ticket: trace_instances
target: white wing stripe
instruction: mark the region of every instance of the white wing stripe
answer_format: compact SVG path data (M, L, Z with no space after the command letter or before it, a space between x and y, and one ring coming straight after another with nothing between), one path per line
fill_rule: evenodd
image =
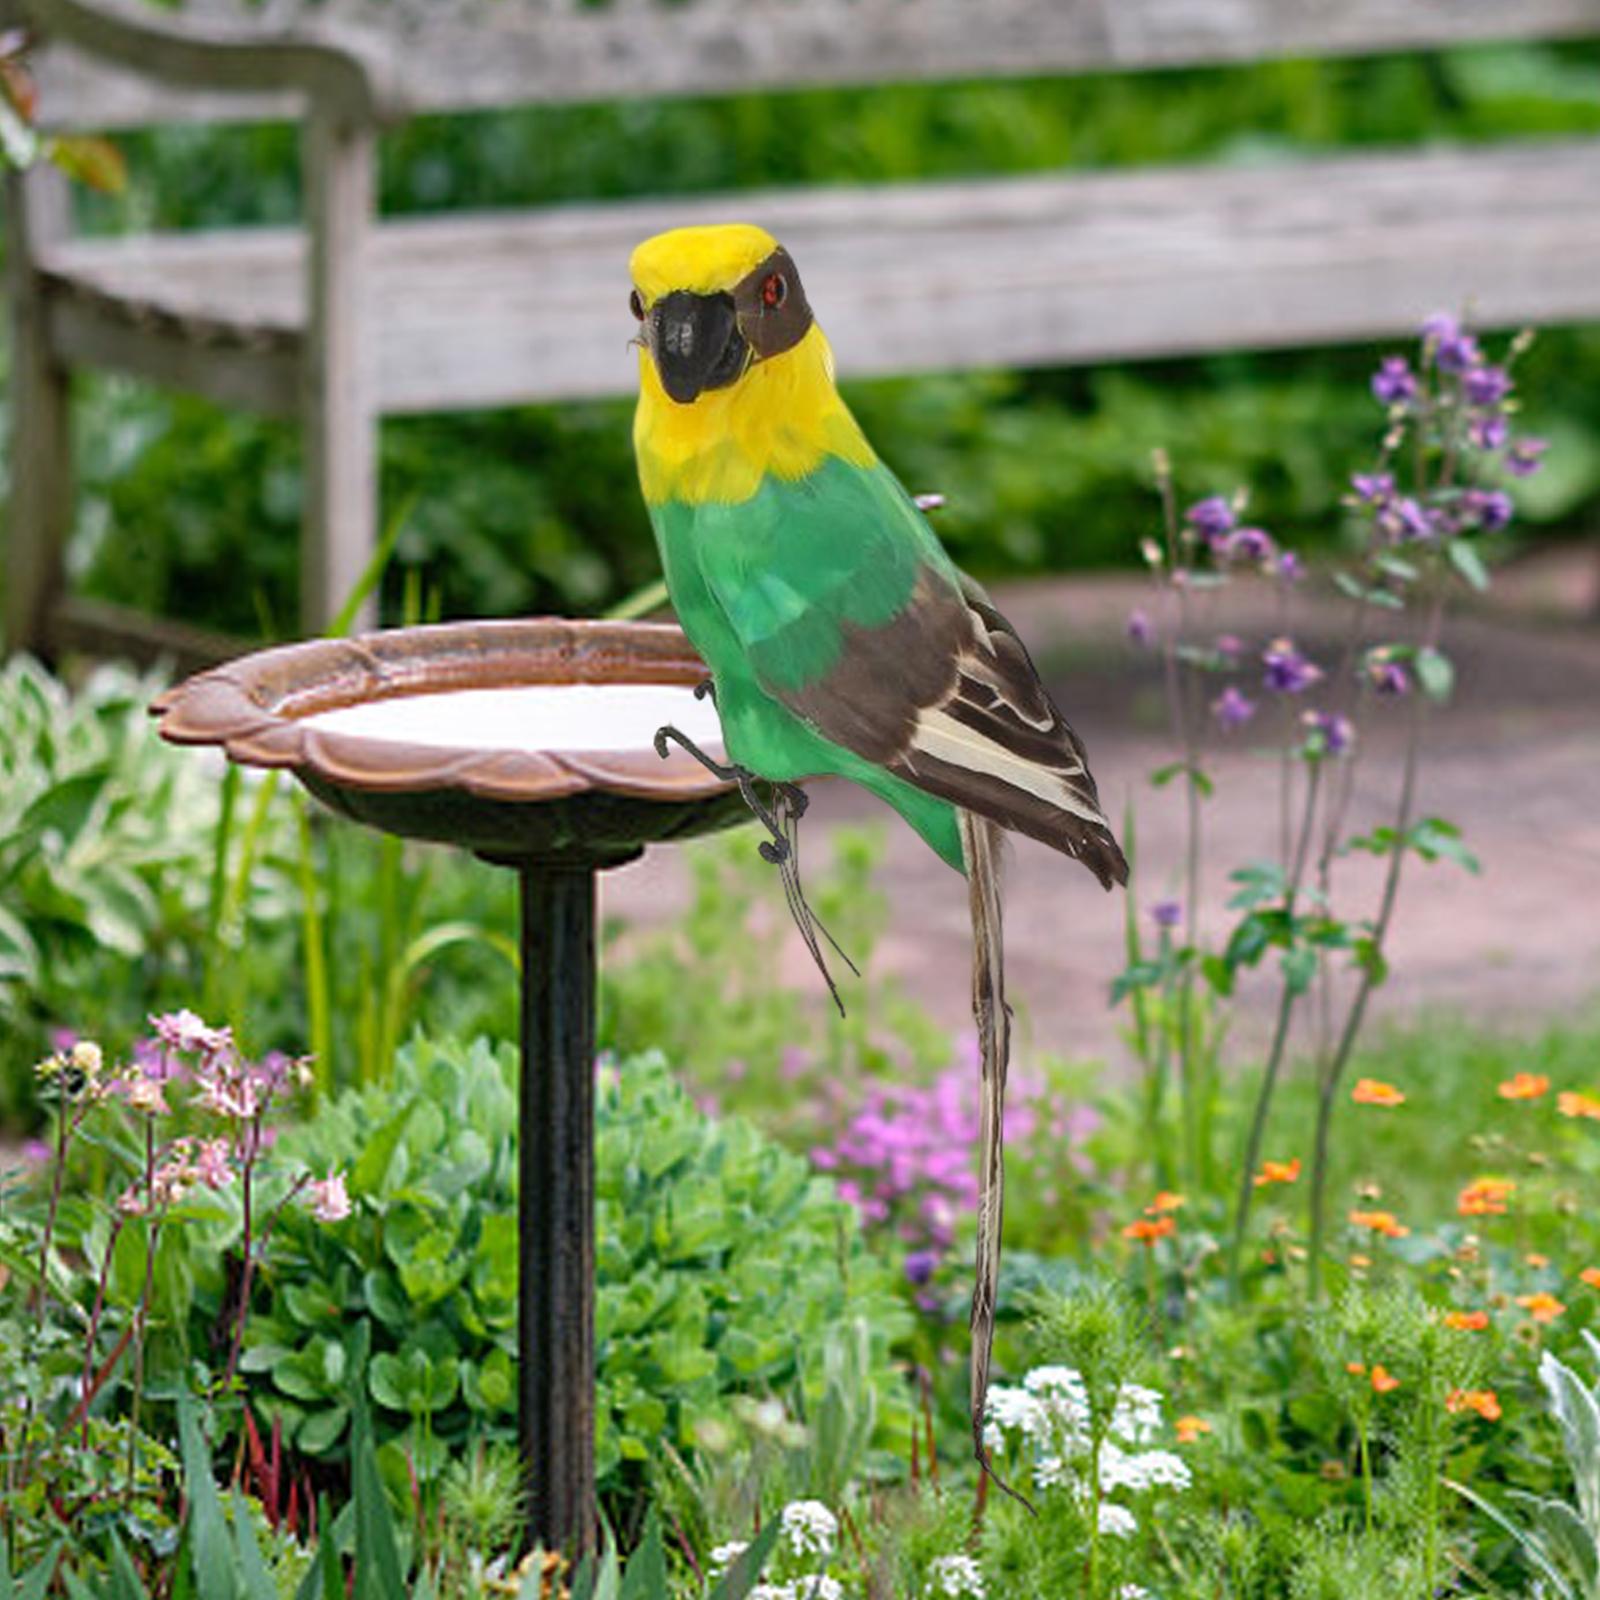
M1067 811L1085 821L1104 826L1106 818L1074 788L1059 769L1053 770L1025 760L991 740L987 739L939 708L926 708L919 714L909 748L951 765L991 777Z

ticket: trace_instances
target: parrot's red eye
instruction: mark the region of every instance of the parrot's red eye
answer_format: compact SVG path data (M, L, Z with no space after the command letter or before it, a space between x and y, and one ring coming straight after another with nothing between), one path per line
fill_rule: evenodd
M783 305L787 297L788 287L786 279L781 273L775 272L770 274L763 280L760 292L763 305L769 309L777 309Z
M645 316L645 309L639 292L635 289L630 292L629 301L629 308L635 319L642 322Z

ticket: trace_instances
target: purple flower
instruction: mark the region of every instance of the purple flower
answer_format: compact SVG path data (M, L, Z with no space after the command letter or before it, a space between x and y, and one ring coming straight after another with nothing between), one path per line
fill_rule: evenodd
M1514 443L1508 453L1505 464L1507 472L1516 477L1523 478L1531 476L1539 470L1542 464L1541 459L1548 447L1548 441L1539 437L1525 436Z
M1229 534L1218 546L1219 553L1226 559L1234 561L1264 561L1270 558L1274 551L1273 541L1265 531L1256 527L1242 527Z
M1491 451L1501 448L1508 438L1509 427L1506 417L1497 411L1473 419L1469 427L1469 437L1472 444L1480 450Z
M1445 312L1437 312L1430 315L1423 323L1420 331L1423 339L1439 343L1459 337L1460 327L1457 317Z
M1436 354L1437 365L1442 372L1453 373L1464 373L1482 363L1482 355L1474 337L1462 331L1440 340Z
M1299 694L1320 680L1324 676L1318 667L1298 651L1290 640L1281 637L1269 645L1262 658L1266 671L1264 680L1267 687L1276 693Z
M936 1251L929 1249L910 1251L905 1258L904 1265L905 1275L910 1283L919 1287L926 1284L931 1278L939 1263L940 1257Z
M1495 365L1484 365L1469 368L1464 375L1463 385L1467 398L1471 404L1484 407L1498 406L1510 392L1512 385L1510 377L1505 368Z
M1371 390L1376 399L1387 406L1411 401L1417 395L1417 383L1405 358L1398 355L1384 357L1378 370L1371 379Z
M1424 541L1433 539L1438 531L1434 516L1411 497L1402 497L1392 502L1381 514L1379 520L1380 525L1390 538Z
M1230 685L1222 693L1211 705L1211 710L1220 726L1227 731L1233 731L1247 723L1256 712L1256 704L1245 696L1238 688Z
M1179 925L1182 919L1182 907L1176 900L1164 899L1153 904L1149 909L1149 914L1154 922L1163 929L1171 929Z
M1301 719L1319 748L1314 752L1337 756L1346 753L1354 741L1354 728L1348 717L1328 712L1306 711Z
M1461 506L1464 513L1486 531L1497 531L1509 525L1514 513L1514 505L1509 495L1501 490L1483 490L1473 489L1465 492L1461 498Z
M42 1165L50 1160L53 1152L48 1144L35 1138L24 1141L20 1152L23 1160L31 1165Z
M1380 505L1387 503L1393 496L1395 486L1393 476L1387 473L1373 474L1354 474L1350 482L1358 498L1365 503Z
M1141 608L1135 608L1129 613L1126 624L1126 634L1130 641L1139 646L1149 646L1153 636L1153 629L1148 614Z
M1237 518L1229 501L1221 496L1211 496L1189 507L1185 514L1187 520L1203 536L1209 541L1216 541L1230 532L1236 525Z
M1369 662L1368 671L1371 683L1375 692L1383 695L1402 696L1409 692L1410 680L1405 667L1397 661L1374 659Z
M1276 573L1280 581L1286 584L1293 584L1300 581L1304 575L1304 567L1297 555L1290 551L1285 551L1278 556L1276 564Z

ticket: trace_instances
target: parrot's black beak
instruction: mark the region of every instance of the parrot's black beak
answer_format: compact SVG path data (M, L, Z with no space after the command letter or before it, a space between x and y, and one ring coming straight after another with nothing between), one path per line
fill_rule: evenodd
M700 295L681 290L662 296L650 310L648 340L664 390L673 401L687 405L706 390L732 385L743 374L752 351L739 330L734 298L726 293Z

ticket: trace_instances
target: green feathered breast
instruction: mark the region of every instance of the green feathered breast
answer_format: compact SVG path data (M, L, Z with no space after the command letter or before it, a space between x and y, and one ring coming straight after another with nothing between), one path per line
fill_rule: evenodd
M681 625L712 671L729 758L769 781L792 781L832 773L860 784L892 805L949 865L964 870L955 808L827 738L774 696L800 694L834 670L845 652L847 636L890 628L929 586L958 590L961 577L898 481L883 466L859 467L832 456L806 477L791 482L768 477L754 497L741 503L688 505L674 500L649 507L667 583Z

